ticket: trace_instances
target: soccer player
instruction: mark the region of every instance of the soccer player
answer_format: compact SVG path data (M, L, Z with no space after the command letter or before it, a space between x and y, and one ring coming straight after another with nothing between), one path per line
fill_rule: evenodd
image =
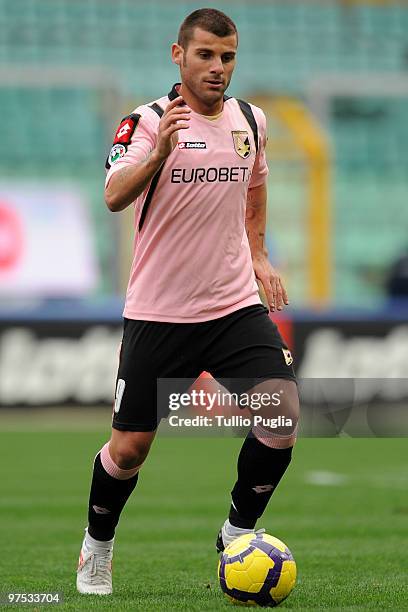
M283 282L268 260L264 245L267 167L265 158L266 124L264 113L258 107L225 95L235 66L238 38L236 26L228 16L215 9L199 9L188 16L181 25L177 44L172 45L172 61L179 66L181 79L166 96L138 108L120 123L107 163L105 197L108 208L117 213L133 203L135 215L134 256L126 298L123 339L121 347L111 437L96 456L93 468L88 518L78 566L77 587L81 593L108 594L112 592L111 564L115 530L122 510L137 483L140 470L156 434L159 419L156 384L158 378L196 379L204 369L216 379L230 379L229 391L280 393L279 414L291 420L292 425L275 429L257 425L251 429L240 451L230 510L217 538L219 552L238 536L253 531L290 462L296 435L299 406L291 355L259 297L257 281L262 284L271 311L280 310L289 303Z

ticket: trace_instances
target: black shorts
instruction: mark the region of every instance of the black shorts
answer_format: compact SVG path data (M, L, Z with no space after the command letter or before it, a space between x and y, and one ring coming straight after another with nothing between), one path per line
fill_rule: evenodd
M296 379L292 364L292 358L276 326L269 317L267 309L261 305L254 305L239 310L218 319L196 323L171 323L125 319L116 388L116 394L112 426L118 430L131 431L154 431L160 420L167 415L166 409L157 405L157 378L190 379L191 383L205 370L218 380L223 379L222 383L230 393L247 391L259 381L271 378ZM188 386L178 390L187 392ZM231 379L228 384L225 379Z

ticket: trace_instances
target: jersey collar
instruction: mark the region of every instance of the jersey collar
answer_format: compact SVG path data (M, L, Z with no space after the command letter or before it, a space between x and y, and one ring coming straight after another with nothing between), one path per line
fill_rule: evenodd
M179 96L177 89L181 84L182 83L175 83L172 88L168 95L169 100L171 101L175 99L175 98Z

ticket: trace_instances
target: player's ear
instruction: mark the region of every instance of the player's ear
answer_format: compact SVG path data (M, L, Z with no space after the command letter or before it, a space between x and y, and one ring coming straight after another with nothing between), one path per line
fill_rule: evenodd
M183 53L184 51L182 47L176 43L173 43L171 48L172 56L172 62L180 66L182 63L182 59Z

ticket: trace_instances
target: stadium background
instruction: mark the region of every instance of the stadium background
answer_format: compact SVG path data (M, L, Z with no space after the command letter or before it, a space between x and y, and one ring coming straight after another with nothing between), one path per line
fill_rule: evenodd
M112 216L103 203L104 164L117 122L140 103L162 96L179 77L169 58L169 47L185 14L202 5L196 2L73 0L0 0L0 160L0 426L6 460L3 465L6 490L2 511L8 520L36 525L44 494L53 497L46 513L57 534L62 532L57 517L63 498L57 465L69 478L72 452L82 459L73 468L68 499L76 499L70 526L64 536L69 554L74 554L84 515L90 463L98 443L106 439L121 329L121 313L130 262L133 225L130 212ZM408 343L407 302L389 297L387 285L393 263L408 250L408 8L406 2L348 0L260 1L203 3L224 10L236 21L240 35L238 64L229 92L264 107L268 120L269 200L267 241L272 262L284 273L291 301L290 309L276 319L295 355L299 376L310 378L371 379L364 400L382 406L391 396L400 406L407 398ZM324 516L344 501L343 492L353 490L362 505L357 522L363 520L362 490L367 499L389 499L403 514L402 489L407 483L403 468L404 440L348 440L346 452L317 439L304 441L299 450L305 467L287 479L276 507L288 513L278 526L300 555L309 549L312 506L301 509L309 531L309 541L299 528L292 531L291 484L296 483L307 499L325 505L327 487L338 486ZM408 433L406 413L400 410L397 420L367 423L361 429L364 436L396 436ZM168 451L182 467L185 440L165 440L148 468L153 483ZM45 566L39 564L19 570L5 564L5 574L17 588L21 575L34 589ZM144 501L135 500L128 517L157 500L176 512L175 499L146 490ZM224 510L226 497L203 480L201 489L216 497L213 529ZM236 446L236 441L202 440L201 461L215 444L219 453ZM196 525L188 512L198 511L181 489L182 472L174 484L191 525ZM33 455L32 486L16 487ZM47 464L49 447L56 467L44 480L36 466ZM341 435L337 421L332 427L307 431L308 435ZM394 378L401 382L384 395L377 379ZM396 538L387 533L389 557L395 556ZM224 486L229 486L234 467L228 457ZM305 564L302 606L306 609L308 568ZM32 536L33 557L42 548ZM361 455L367 458L358 468L351 462ZM372 520L387 521L385 510ZM320 448L325 448L331 459L322 459ZM358 502L344 510L354 513ZM364 597L371 591L368 580Z

